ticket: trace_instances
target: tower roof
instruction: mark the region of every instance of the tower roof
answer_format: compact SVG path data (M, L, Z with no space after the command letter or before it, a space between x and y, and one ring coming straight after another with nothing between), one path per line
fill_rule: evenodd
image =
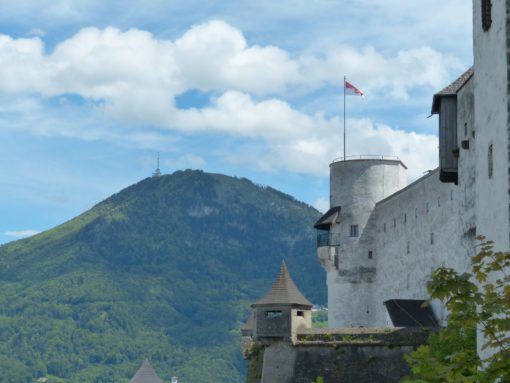
M439 109L440 99L445 96L455 96L460 90L474 75L474 71L473 67L468 68L462 75L453 82L444 88L433 96L433 102L431 112L433 114L439 113Z
M289 274L286 267L285 262L282 262L279 274L268 293L261 299L252 305L252 307L274 304L288 304L312 307L313 306L302 294L298 289Z
M145 359L141 366L129 383L163 383L161 379L157 375L147 359Z

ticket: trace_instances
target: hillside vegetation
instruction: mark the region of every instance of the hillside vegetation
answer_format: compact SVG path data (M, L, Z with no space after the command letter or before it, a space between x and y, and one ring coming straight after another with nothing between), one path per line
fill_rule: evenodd
M247 317L249 304L261 296L270 287L283 258L300 289L313 303L324 304L326 300L325 276L316 260L312 224L321 215L315 209L271 188L258 186L248 180L188 170L157 178L148 178L112 196L81 215L53 229L30 238L0 246L0 383L23 383L46 377L48 382L128 382L144 358L148 357L159 375L167 382L171 376L179 376L179 382L244 382L245 366L239 351L239 329Z

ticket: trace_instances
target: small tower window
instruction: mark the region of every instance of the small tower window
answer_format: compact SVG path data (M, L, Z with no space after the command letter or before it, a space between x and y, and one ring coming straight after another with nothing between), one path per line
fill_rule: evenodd
M273 310L269 311L266 311L265 313L265 317L269 319L278 318L278 317L282 317L282 311L278 310Z
M359 235L358 225L351 225L350 228L350 237L358 237Z
M430 234L430 244L433 245L434 243L434 234L432 231Z
M383 231L386 232L386 223L384 223L383 226Z
M464 134L466 138L468 134L468 130L467 123L464 123Z
M373 257L373 251L368 251L368 259L372 259Z
M405 212L404 217L404 222L406 225L407 221L407 215Z
M491 0L482 0L481 3L481 11L482 23L482 27L484 31L488 31L490 28L492 23L491 10L492 7Z
M441 199L440 195L437 199L438 208L439 207L441 207Z
M297 310L297 316L304 317L304 311L299 310L298 312Z
M492 178L493 174L493 145L491 144L488 149L488 177L491 178Z

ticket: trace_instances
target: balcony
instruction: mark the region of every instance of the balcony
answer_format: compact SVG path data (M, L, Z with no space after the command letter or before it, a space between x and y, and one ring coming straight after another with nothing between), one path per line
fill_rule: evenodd
M340 244L340 234L338 233L322 232L318 232L317 235L317 247L332 246L339 246Z

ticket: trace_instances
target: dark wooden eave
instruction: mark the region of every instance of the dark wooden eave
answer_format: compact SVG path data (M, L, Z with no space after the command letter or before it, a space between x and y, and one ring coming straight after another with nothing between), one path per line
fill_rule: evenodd
M433 101L431 110L431 114L439 114L441 99L444 97L456 97L457 94L468 81L473 77L474 73L473 67L471 67L458 78L453 82L439 92L433 96Z
M321 230L329 230L330 226L334 223L339 223L339 220L341 208L340 206L330 208L314 225L314 228Z

